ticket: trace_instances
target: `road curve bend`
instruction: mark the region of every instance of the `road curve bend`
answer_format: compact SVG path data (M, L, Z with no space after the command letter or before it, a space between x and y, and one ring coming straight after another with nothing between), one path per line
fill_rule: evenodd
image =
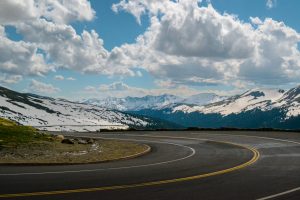
M149 154L129 160L123 160L107 163L83 165L53 166L0 166L0 199L105 199L213 199L300 199L300 134L294 133L269 133L247 132L186 132L140 132L100 134L96 133L70 133L66 134L99 138L109 138L141 142L151 146L152 150Z

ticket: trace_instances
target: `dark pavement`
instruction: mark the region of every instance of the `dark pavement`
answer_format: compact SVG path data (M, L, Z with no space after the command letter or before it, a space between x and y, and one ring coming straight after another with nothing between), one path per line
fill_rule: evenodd
M211 132L205 131L199 132L139 132L103 134L95 133L72 133L72 135L95 137L116 138L136 141L150 145L153 150L148 154L134 159L117 161L108 163L84 165L54 166L0 166L0 200L2 194L34 193L29 196L15 197L10 199L118 199L147 199L151 200L162 199L180 200L185 199L202 199L206 200L213 199L258 199L286 192L286 194L276 196L270 199L300 199L300 190L287 192L300 186L300 133L246 132ZM230 169L248 162L253 158L253 152L248 148L256 148L260 154L259 159L251 165L224 173L206 177L188 179L188 177ZM126 187L117 189L113 186L127 185ZM38 192L47 192L53 191L47 194L38 195ZM170 183L165 183L165 180L175 180ZM55 194L65 190L66 194ZM106 186L106 190L98 190ZM234 143L242 146L233 145L228 143ZM151 181L156 183L147 185ZM91 188L96 188L94 192ZM88 189L84 191L78 189Z

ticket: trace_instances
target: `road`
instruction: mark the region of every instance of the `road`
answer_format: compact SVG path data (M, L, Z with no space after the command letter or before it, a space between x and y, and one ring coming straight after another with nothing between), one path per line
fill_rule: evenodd
M191 199L199 200L220 199L241 199L245 200L261 199L283 199L300 200L300 133L262 132L210 132L206 131L198 132L185 132L141 132L119 133L68 133L74 135L91 137L112 138L141 142L149 145L153 148L149 154L133 159L98 164L60 166L0 166L0 199L73 199L100 200L121 199L143 199L147 200L168 199L176 200Z

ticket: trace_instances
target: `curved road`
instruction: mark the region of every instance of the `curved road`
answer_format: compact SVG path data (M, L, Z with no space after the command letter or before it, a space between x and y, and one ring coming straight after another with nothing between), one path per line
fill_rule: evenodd
M0 166L0 199L98 199L147 199L151 200L162 199L198 199L241 199L245 200L250 199L300 199L300 133L258 132L194 132L140 132L104 134L94 133L75 133L71 135L108 138L115 138L141 142L149 145L153 148L149 154L134 159L117 161L108 163L84 165L54 166Z

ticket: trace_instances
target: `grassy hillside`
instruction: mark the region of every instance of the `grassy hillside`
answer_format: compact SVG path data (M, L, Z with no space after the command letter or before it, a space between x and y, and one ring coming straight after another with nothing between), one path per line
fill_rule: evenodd
M133 156L146 153L150 150L147 145L123 141L109 140L96 140L89 138L73 138L71 137L63 139L53 135L40 133L32 127L19 125L12 121L0 118L0 165L3 164L70 164L103 162L121 159L121 158ZM68 139L69 143L63 141Z
M16 123L6 119L0 118L0 148L7 147L14 147L20 145L34 143L38 141L49 141L53 138L46 135L38 133L34 128L28 126L24 126L16 124Z

